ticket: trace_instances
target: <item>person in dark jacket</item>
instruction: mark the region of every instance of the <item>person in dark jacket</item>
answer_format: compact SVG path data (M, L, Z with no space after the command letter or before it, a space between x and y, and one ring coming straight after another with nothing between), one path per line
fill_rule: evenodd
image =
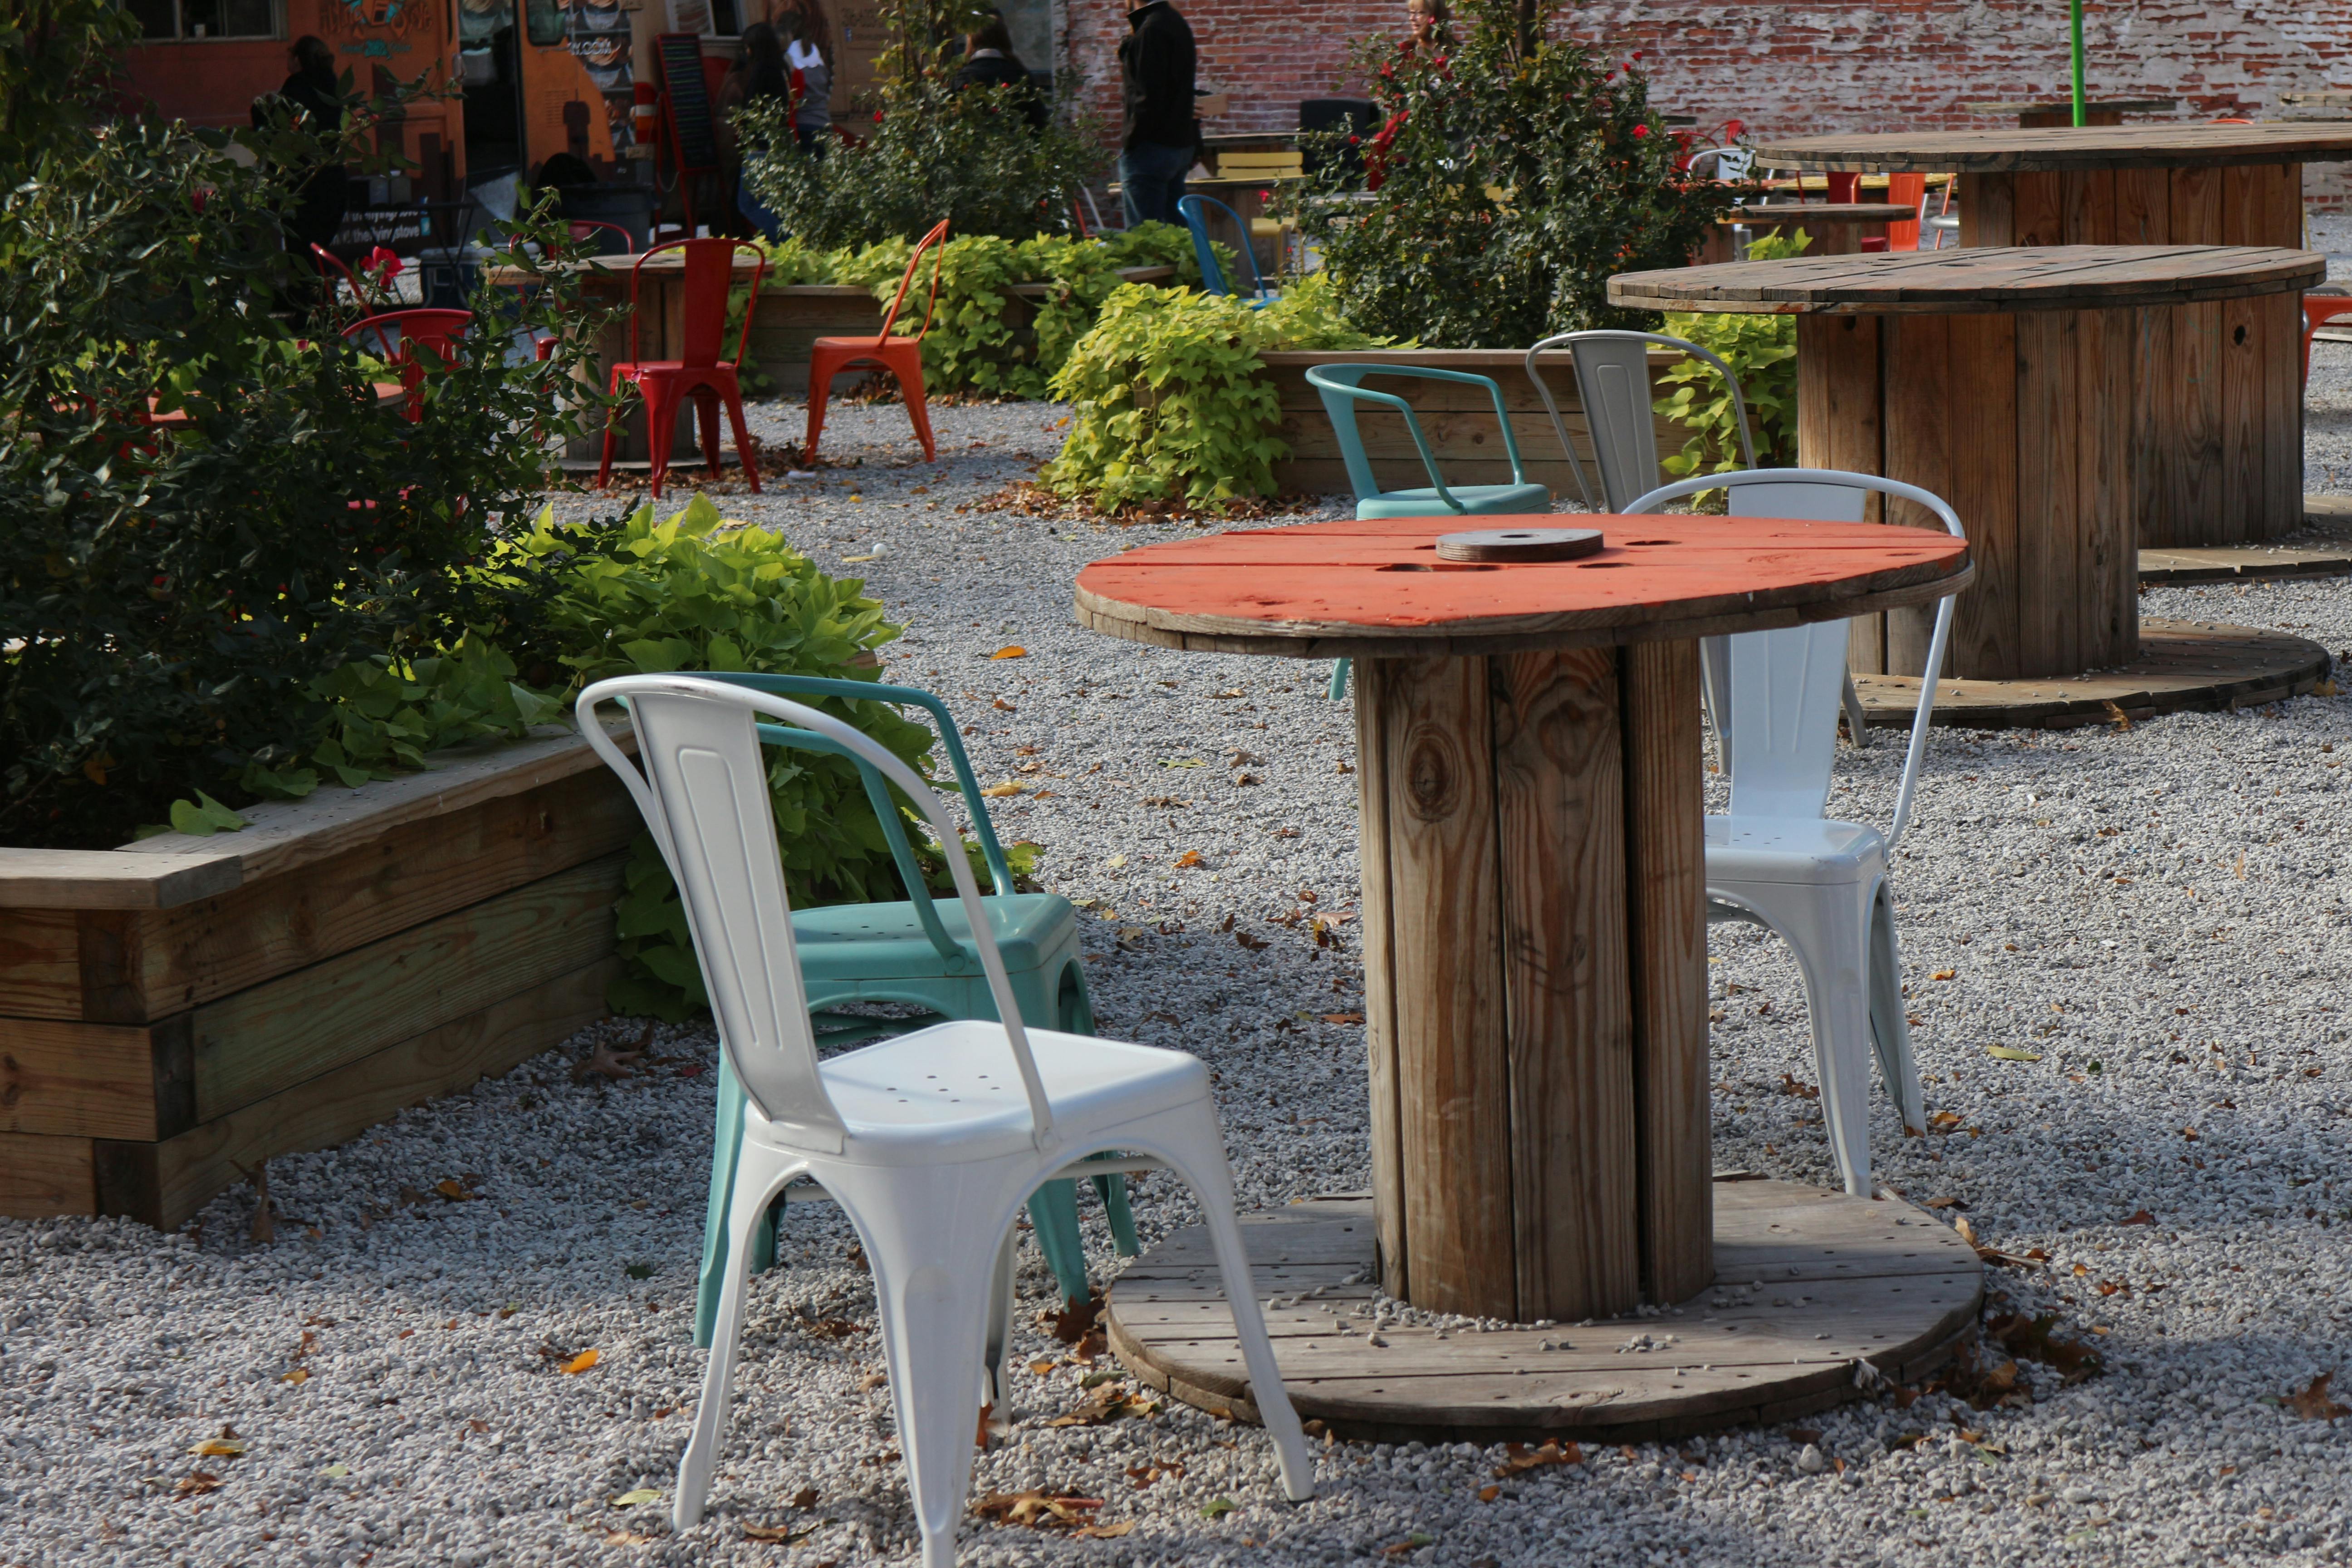
M1008 29L1001 16L994 16L965 38L965 61L954 75L952 86L959 91L976 87L1005 88L1034 131L1045 128L1049 113L1031 81L1027 69L1013 49Z
M724 77L714 104L721 155L735 166L738 212L751 228L771 241L782 237L781 220L759 197L750 180L757 163L769 154L766 146L744 147L734 112L763 100L780 100L790 108L796 100L796 86L779 28L763 21L745 28L740 36L742 54Z
M275 121L289 121L330 148L339 142L346 114L331 45L313 34L296 38L289 50L292 70L274 98L256 99L251 109L252 124L259 130ZM307 272L318 269L309 247L331 247L346 211L348 170L341 162L299 165L289 171L296 178L294 205L283 219L286 249L297 257ZM331 285L320 285L321 292L331 299Z
M1130 226L1145 220L1181 223L1177 203L1184 194L1185 178L1195 158L1197 141L1194 100L1196 49L1192 30L1169 0L1141 0L1129 10L1130 33L1118 47L1122 79L1122 139L1118 168L1127 222Z

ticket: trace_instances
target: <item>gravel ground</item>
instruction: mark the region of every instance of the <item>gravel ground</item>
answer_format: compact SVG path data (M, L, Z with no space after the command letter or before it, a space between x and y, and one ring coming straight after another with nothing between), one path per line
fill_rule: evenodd
M1872 1131L1881 1180L2047 1267L1994 1272L2000 1309L2054 1313L2057 1336L2095 1346L2105 1372L2073 1386L2031 1360L2008 1404L1979 1411L1940 1392L1868 1402L1791 1429L1601 1451L1495 1483L1499 1450L1328 1447L1314 1503L1282 1504L1263 1439L1181 1407L1097 1426L1045 1425L1087 1400L1065 1347L1032 1327L1015 1359L1065 1363L1016 1377L1012 1438L977 1462L974 1490L1084 1495L1118 1539L971 1522L965 1562L1604 1563L2343 1562L2352 1552L2352 1429L2281 1404L2347 1359L2352 1067L2341 975L2352 946L2337 872L2352 851L2341 764L2352 761L2352 710L2315 696L2263 710L2042 735L1937 733L1896 875L1919 1053L1939 1131L1906 1142L1881 1103ZM706 1524L676 1539L665 1513L704 1356L687 1342L709 1140L710 1034L666 1029L638 1077L575 1082L573 1062L635 1030L619 1023L333 1151L273 1162L278 1239L252 1240L253 1193L234 1189L176 1237L115 1221L0 1223L0 1563L855 1563L904 1556L913 1541L865 1277L837 1213L795 1207L779 1269L757 1282L731 1442ZM1367 1184L1360 1029L1324 1020L1361 1007L1353 924L1320 949L1301 913L1352 913L1357 896L1349 710L1320 696L1327 667L1150 650L1076 629L1067 585L1087 559L1181 532L962 510L1051 452L1059 409L1022 405L939 409L942 465L918 466L898 407L837 408L826 456L863 466L724 500L727 514L781 525L827 565L848 556L909 628L888 650L890 676L940 689L957 709L982 773L1039 786L995 805L1002 831L1043 845L1042 879L1079 900L1103 1031L1195 1051L1213 1067L1244 1205ZM1804 1013L1794 967L1769 938L1734 927L1714 933L1717 1162L1830 1184ZM2152 591L2146 609L2290 628L2352 651L2352 584ZM2315 486L2331 460L2352 471L2352 350L2323 348L2314 383ZM1843 753L1835 810L1882 823L1891 808L1898 747ZM1149 1236L1186 1221L1186 1200L1155 1176L1137 1202ZM797 433L796 407L758 411L771 441ZM1048 1305L1033 1254L1023 1317Z

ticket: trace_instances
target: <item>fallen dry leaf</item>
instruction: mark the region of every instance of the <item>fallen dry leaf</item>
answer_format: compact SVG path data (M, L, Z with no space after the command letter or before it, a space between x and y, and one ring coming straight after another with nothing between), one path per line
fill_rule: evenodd
M1185 1468L1181 1461L1163 1458L1153 1460L1143 1466L1128 1468L1125 1472L1137 1489L1143 1489L1162 1477L1180 1478L1183 1475Z
M594 1046L589 1059L574 1066L572 1074L574 1083L584 1083L590 1076L600 1076L613 1081L633 1077L632 1068L649 1048L655 1035L655 1025L649 1022L634 1046L625 1049L616 1049L607 1043L601 1042Z
M1492 1502L1499 1497L1502 1489L1500 1486L1496 1484L1490 1484L1479 1489L1477 1495L1480 1501Z
M1003 798L1019 795L1029 786L1020 781L1007 781L1001 784L982 788L981 795L990 798Z
M1954 969L1944 969L1933 973L1931 979L1937 981L1946 981L1955 979L1958 972Z
M1102 1500L1073 1495L1051 1495L1042 1491L1033 1490L1015 1493L993 1493L972 1503L971 1512L999 1523L1037 1529L1071 1528L1085 1522L1087 1512L1102 1507Z
M794 1544L813 1535L820 1526L814 1524L807 1525L796 1530L788 1525L759 1525L746 1522L743 1527L744 1537L749 1540L782 1545Z
M1323 1021L1336 1025L1362 1025L1365 1021L1364 1014L1349 1012L1319 1015Z
M1263 950L1271 944L1266 940L1245 931L1235 931L1236 942L1246 950L1254 952Z
M194 1471L181 1479L174 1488L174 1496L181 1497L201 1495L217 1489L221 1483L219 1477L202 1471Z
M648 1544L658 1539L656 1535L634 1531L616 1529L608 1531L604 1538L605 1544Z
M247 1450L247 1445L242 1441L221 1438L206 1439L191 1447L187 1452L199 1457L224 1458L242 1457Z
M1198 849L1185 851L1171 863L1174 868L1192 868L1202 865L1202 858Z
M1958 1114L1948 1110L1932 1113L1928 1119L1928 1125L1931 1131L1948 1131L1958 1126L1963 1120Z
M278 1381L298 1385L307 1382L311 1374L307 1369L299 1367L280 1375Z
M248 1240L255 1245L266 1245L275 1240L273 1204L269 1194L267 1163L265 1158L250 1170L235 1161L230 1162L246 1177L256 1194L257 1205L249 1226Z
M1084 1525L1074 1532L1078 1538L1096 1539L1113 1539L1126 1535L1134 1528L1135 1521L1130 1520L1111 1523Z
M1783 1095L1811 1100L1819 1100L1821 1091L1817 1087L1795 1079L1792 1074L1783 1072L1780 1090Z
M2058 1321L2054 1312L2032 1317L2014 1311L1990 1321L1985 1327L1985 1335L2019 1359L2041 1362L2060 1371L2069 1386L2096 1375L2104 1369L2103 1360L2085 1342L2060 1338L2053 1333Z
M994 710L1011 712L1019 710L1014 705L1000 698L994 700L992 705Z
M1024 658L1028 654L1026 648L1017 645L1010 645L997 650L990 656L991 660L1001 660Z
M2156 1223L2155 1218L2149 1211L2143 1207L2118 1224L2123 1226L2152 1226Z
M2003 1045L1994 1045L1987 1047L1987 1054L1996 1059L2012 1061L2035 1062L2043 1059L2039 1054Z
M804 1488L794 1494L791 1501L791 1506L796 1509L804 1510L814 1507L819 1500L819 1494L814 1488Z
M1492 1472L1502 1479L1548 1466L1570 1466L1582 1464L1583 1456L1580 1446L1572 1442L1564 1445L1555 1438L1532 1450L1519 1443L1506 1444L1506 1460Z
M1427 1533L1416 1531L1402 1541L1381 1549L1381 1554L1393 1557L1405 1555L1422 1547L1433 1543L1434 1538Z
M598 1364L601 1359L600 1350L591 1348L581 1352L564 1363L562 1370L566 1375L576 1375L593 1368Z
M1097 1426L1129 1416L1148 1418L1160 1413L1163 1406L1141 1392L1122 1388L1105 1388L1096 1398L1074 1411L1048 1421L1045 1426L1055 1428Z
M2283 1402L2285 1407L2305 1419L2333 1421L2344 1415L2352 1415L2352 1406L2335 1401L2327 1392L2334 1373L2318 1374L2306 1388L2286 1396Z
M479 1195L467 1190L460 1183L454 1179L445 1179L436 1184L434 1190L446 1200L452 1202L470 1201Z

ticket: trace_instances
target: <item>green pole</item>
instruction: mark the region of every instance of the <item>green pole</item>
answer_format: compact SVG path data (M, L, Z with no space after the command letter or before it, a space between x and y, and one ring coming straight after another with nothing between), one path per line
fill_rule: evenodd
M2071 27L2073 124L2080 128L2086 123L2084 83L2084 58L2082 0L2070 0Z

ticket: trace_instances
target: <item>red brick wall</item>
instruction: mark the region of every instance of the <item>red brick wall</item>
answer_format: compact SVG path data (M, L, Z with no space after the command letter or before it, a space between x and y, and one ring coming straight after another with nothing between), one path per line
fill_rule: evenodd
M1626 52L1641 49L1662 111L1696 113L1706 127L1738 116L1757 138L1803 132L1995 125L1961 110L1963 101L2062 96L2068 79L2064 0L1898 0L1890 4L1771 4L1738 0L1670 5L1602 0L1563 14L1561 25L1576 36ZM2179 119L2276 116L2280 92L2352 87L2352 0L2321 0L2302 13L2250 0L2147 0L2132 5L2087 5L2084 31L2092 96L2180 98ZM1347 59L1354 39L1403 26L1403 0L1178 0L1200 41L1202 87L1230 92L1234 110L1209 130L1250 131L1295 127L1297 100L1352 92ZM1126 0L1066 0L1066 61L1087 85L1087 100L1114 121L1118 111L1117 40L1126 32ZM2346 186L2341 165L2306 169L2305 194L2321 205L2340 205Z

